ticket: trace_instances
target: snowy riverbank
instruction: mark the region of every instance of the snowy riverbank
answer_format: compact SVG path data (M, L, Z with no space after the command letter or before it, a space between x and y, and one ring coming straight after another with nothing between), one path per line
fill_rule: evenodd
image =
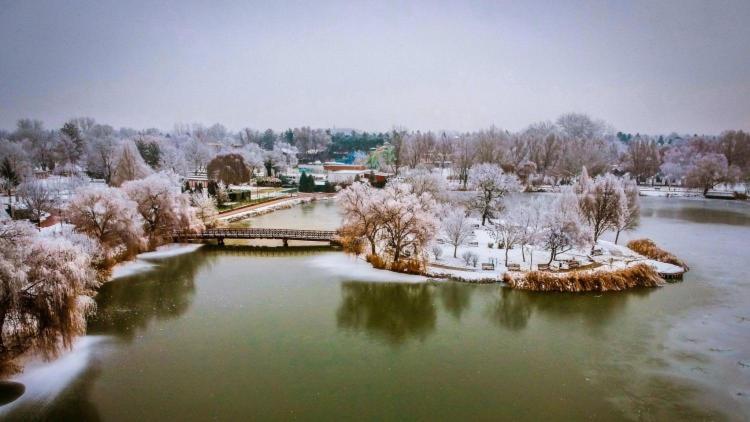
M138 254L133 260L121 262L114 266L111 271L110 280L121 278L148 271L154 268L157 265L151 261L156 260L193 252L202 247L204 244L195 244L178 243L160 246L155 251Z

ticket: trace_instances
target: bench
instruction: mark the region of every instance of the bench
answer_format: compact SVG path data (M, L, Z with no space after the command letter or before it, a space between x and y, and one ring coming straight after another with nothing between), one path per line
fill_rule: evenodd
M601 249L594 249L591 254L593 256L599 256L603 255L603 250Z
M482 263L481 266L482 270L493 270L495 269L495 265L492 263Z
M511 271L521 271L520 264L515 263L511 263L507 265L508 270Z
M471 247L478 247L479 245L480 244L476 241L471 241L473 242L468 242L468 246Z
M569 260L567 263L569 269L572 269L577 268L580 266L580 262L576 260Z
M538 264L537 267L539 271L549 271L550 269L550 265L548 264Z

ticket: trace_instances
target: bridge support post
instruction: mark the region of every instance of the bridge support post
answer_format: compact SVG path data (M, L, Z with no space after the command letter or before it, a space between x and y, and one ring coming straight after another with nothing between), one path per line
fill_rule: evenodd
M217 244L220 246L224 246L224 238L217 238Z
M288 247L289 246L288 243L288 239L284 238L283 241L283 245L284 247Z

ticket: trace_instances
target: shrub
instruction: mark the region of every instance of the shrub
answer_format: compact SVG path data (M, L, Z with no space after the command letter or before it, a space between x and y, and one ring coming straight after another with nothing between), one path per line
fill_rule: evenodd
M478 255L470 251L465 251L461 256L467 266L472 265L473 265L475 268L478 262Z
M392 264L390 269L393 271L412 274L422 274L422 265L420 261L415 259L409 259L396 262Z
M442 247L436 245L432 247L431 251L436 260L439 260L442 255L443 255L443 251Z
M656 246L656 245L651 239L636 239L638 240L633 240L627 243L627 247L634 251L651 259L679 266L686 270L690 269L689 268L686 263L678 258L674 255Z
M368 262L375 268L382 269L386 269L386 264L385 262L379 255L375 254L368 254L366 258L367 262Z
M639 264L632 267L615 271L598 271L594 272L582 271L575 271L563 273L554 273L535 271L530 272L522 277L504 277L504 281L511 287L519 289L538 291L572 292L603 291L619 291L631 288L642 287L659 287L665 282L651 266L644 264Z

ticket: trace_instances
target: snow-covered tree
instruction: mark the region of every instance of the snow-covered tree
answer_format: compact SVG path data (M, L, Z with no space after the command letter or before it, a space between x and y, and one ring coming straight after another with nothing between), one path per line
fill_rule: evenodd
M165 142L160 145L159 166L160 171L171 171L180 175L187 175L192 170L188 164L183 151L171 142Z
M70 222L74 225L77 232L85 234L97 240L106 250L106 254L125 252L133 253L138 251L143 245L143 223L137 208L137 203L127 197L122 189L106 187L91 186L81 188L71 197L67 207L66 215Z
M112 186L120 186L124 183L132 180L141 179L153 173L152 169L149 166L143 159L134 142L130 141L126 141L121 144L117 163L113 170L111 182Z
M34 221L41 223L41 216L52 211L56 205L59 199L54 190L50 188L46 182L42 180L30 180L19 185L17 191L17 195L28 211L33 215Z
M203 223L208 228L216 226L218 213L216 206L216 200L202 193L196 193L191 195L191 204L195 209L196 215Z
M582 217L578 197L572 188L565 187L544 215L542 225L544 229L541 239L544 248L550 251L550 263L560 254L577 247L583 247L591 242L592 236L591 228Z
M190 200L188 196L180 193L179 183L174 175L163 173L156 173L143 179L126 182L123 186L126 195L137 204L137 209L143 220L143 230L149 241L149 247L152 248L170 238L173 230L198 230L203 228L203 224L197 217L195 211L190 205Z
M524 233L522 225L523 223L522 215L518 213L519 208L518 201L512 201L509 205L504 208L499 214L498 218L494 225L489 231L492 236L498 243L502 243L505 251L505 259L504 264L508 266L508 252L514 246L520 243L523 238Z
M724 182L730 181L730 176L729 168L726 157L722 154L716 153L707 153L696 156L685 174L685 181L688 186L702 189L704 196L711 189L717 185Z
M544 228L544 217L548 203L537 196L526 202L520 204L516 207L516 211L515 217L518 222L521 232L518 242L521 247L523 261L525 261L527 249L530 256L530 268L533 264L533 252L536 247L541 245Z
M93 309L93 301L87 296L98 283L92 269L90 256L84 249L63 237L42 237L27 223L15 221L2 221L0 225L0 362L4 363L33 346L47 356L56 354L60 346L69 347L74 337L85 331L85 318L88 312Z
M213 156L210 149L201 141L193 137L188 140L183 146L183 150L186 160L191 171L201 171L205 170L206 166Z
M111 180L115 165L117 161L117 156L119 148L119 141L113 136L102 131L95 131L94 134L87 135L87 146L85 158L86 160L86 168L93 177L104 179L107 184L111 183Z
M621 203L626 200L623 189L621 180L612 174L608 174L597 176L589 186L580 186L576 189L581 192L580 197L580 208L582 215L586 220L592 229L593 239L594 244L604 232L615 227L618 223L622 209Z
M435 200L442 201L446 199L446 191L445 180L439 173L433 172L423 169L418 169L412 171L404 177L404 182L410 184L412 187L412 191L415 195L419 196L424 193L429 193Z
M382 222L381 236L394 263L399 262L405 252L409 252L414 256L419 256L434 237L439 225L435 214L436 204L429 194L424 194L419 197L412 193L410 185L403 183L389 183L382 191L382 198L373 205L374 212L378 214Z
M443 217L441 221L442 231L446 240L454 247L453 257L457 258L457 248L462 245L472 236L473 232L472 226L466 214L466 211L460 207L456 207L448 210Z
M639 223L640 212L639 195L639 191L635 180L628 178L624 178L621 182L621 188L623 192L620 203L620 209L618 213L618 217L614 227L616 231L615 244L617 244L621 232L634 229Z
M363 182L361 183L354 183L337 194L337 201L343 213L343 231L353 236L366 238L370 246L370 253L374 256L377 252L377 243L378 235L382 222L381 216L375 212L374 204L382 199L382 191L373 188L367 183Z
M521 187L517 177L515 175L504 173L502 169L497 165L484 163L476 165L469 170L469 182L471 187L477 191L477 195L472 202L472 207L480 213L483 226L488 219L492 219L494 216L502 207L501 201L504 195L510 192L519 191Z

